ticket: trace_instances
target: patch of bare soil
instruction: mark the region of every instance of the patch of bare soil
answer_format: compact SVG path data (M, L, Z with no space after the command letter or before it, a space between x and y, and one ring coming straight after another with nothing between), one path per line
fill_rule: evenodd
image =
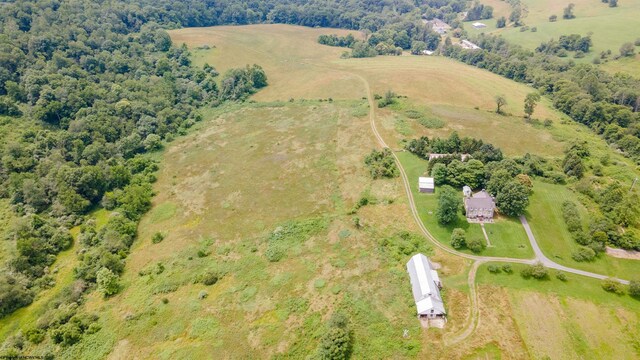
M613 257L627 259L640 260L640 253L639 251L635 251L606 247L606 254Z

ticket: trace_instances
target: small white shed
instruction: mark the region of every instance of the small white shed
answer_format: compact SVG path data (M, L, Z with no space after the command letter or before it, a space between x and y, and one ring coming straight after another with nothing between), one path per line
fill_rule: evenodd
M434 178L430 177L419 177L419 191L422 193L433 193L435 190L435 185Z

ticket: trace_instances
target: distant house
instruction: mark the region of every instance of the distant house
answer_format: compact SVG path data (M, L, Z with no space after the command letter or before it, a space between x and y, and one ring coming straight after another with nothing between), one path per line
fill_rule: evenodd
M429 161L434 160L432 159L442 158L452 156L455 154L446 154L430 153L429 156ZM470 154L460 154L460 158L462 162L463 161L467 160L470 156Z
M474 50L482 49L479 46L467 40L463 40L459 43L457 43L457 45L465 49Z
M492 196L484 190L474 194L471 194L471 189L466 186L463 189L464 201L464 205L467 221L472 223L493 222L495 206L495 202Z
M419 253L413 256L407 264L407 269L410 279L418 317L422 320L430 320L441 319L446 321L446 314L442 298L440 294L440 290L442 286L437 272L433 269L433 265L425 255Z
M483 28L487 27L487 25L483 23L479 22L476 22L472 24L473 27L477 29Z
M433 193L435 189L435 187L434 178L430 177L419 177L419 191L422 193Z
M434 18L434 19L426 23L430 25L431 25L432 30L442 35L446 34L451 28L451 26L446 23L442 20L437 18Z

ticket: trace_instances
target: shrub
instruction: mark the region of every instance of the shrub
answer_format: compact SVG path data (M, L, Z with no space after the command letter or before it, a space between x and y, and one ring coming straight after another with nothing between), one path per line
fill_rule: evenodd
M380 151L374 149L370 154L366 156L364 161L366 166L368 167L371 175L374 179L383 178L393 178L398 176L399 172L395 163L395 161L390 149L386 148L384 150Z
M566 282L568 279L565 273L558 271L556 274L556 278L561 281L564 282Z
M44 340L46 333L43 329L36 328L32 328L28 330L27 330L25 334L28 341L34 344L38 344L42 342Z
M578 250L574 251L571 256L576 261L581 262L590 261L594 260L596 254L594 250L588 247L582 246L578 249Z
M618 295L622 295L624 292L623 285L614 279L608 278L604 280L603 280L601 284L602 287L605 291L614 293Z
M219 280L220 276L217 272L213 271L208 271L210 272L207 272L201 276L200 281L201 283L208 286L216 284Z
M169 299L165 297L166 298L162 298L161 301L163 304L167 304L169 303Z
M385 93L384 98L383 98L379 101L378 106L379 108L383 108L396 102L397 95L393 92L389 90Z
M502 267L502 271L503 271L508 274L509 274L513 273L513 269L511 264L504 264Z
M630 280L629 291L629 295L635 298L640 298L640 280L632 280L631 282Z
M152 237L152 243L155 244L159 243L164 240L165 236L164 234L160 232L156 232Z
M97 272L96 277L96 282L98 289L105 297L113 295L119 292L120 288L118 276L106 267L103 267Z
M279 245L272 243L270 243L267 248L265 252L265 257L271 262L277 262L281 260L285 255L284 249L282 249Z
M334 313L327 323L327 329L320 342L317 355L319 359L349 359L352 351L352 336L349 327L349 322L346 316L341 313Z
M521 271L521 275L526 279L533 277L534 278L540 280L548 278L548 270L545 266L540 263L536 263L536 264L529 266L525 268Z
M203 258L209 256L210 253L208 251L204 250L198 250L197 255L199 258Z
M487 269L490 273L499 273L501 272L501 268L498 265L492 264L488 266Z
M482 240L478 238L476 238L471 240L467 241L467 248L468 248L475 253L478 253L482 251L485 247L485 246Z
M464 230L460 228L455 228L452 233L451 238L451 246L455 249L460 249L466 246L466 235Z

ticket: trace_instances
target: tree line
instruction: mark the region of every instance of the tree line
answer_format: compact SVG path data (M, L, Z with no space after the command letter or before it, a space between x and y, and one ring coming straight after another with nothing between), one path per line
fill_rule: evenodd
M266 73L257 65L232 70L221 76L210 64L200 68L193 67L187 46L174 46L164 27L193 24L183 3L174 3L171 12L166 1L159 10L128 1L111 2L107 5L86 0L54 1L18 1L0 6L0 49L0 115L14 117L6 120L20 125L0 148L0 196L9 199L13 210L19 218L8 231L9 238L15 240L17 253L7 264L0 277L0 317L28 304L39 291L52 285L51 267L59 252L68 249L73 242L69 229L74 226L83 225L79 240L79 264L75 271L74 288L84 291L95 287L100 272L118 275L123 272L125 259L135 237L138 220L150 206L157 165L143 154L158 149L201 119L197 109L205 104L216 105L227 100L241 100L267 84ZM87 220L89 212L100 207L114 211L106 225L99 230ZM75 295L59 300L67 305L82 300ZM77 333L77 327L68 331Z
M628 75L619 73L612 75L591 64L578 64L539 52L529 51L517 45L509 44L503 38L482 34L474 41L483 49L479 50L466 50L456 46L444 45L442 53L465 63L483 68L513 80L530 84L542 93L550 96L555 107L580 123L587 125L596 133L602 135L607 142L618 148L635 161L640 163L640 112L640 80Z

